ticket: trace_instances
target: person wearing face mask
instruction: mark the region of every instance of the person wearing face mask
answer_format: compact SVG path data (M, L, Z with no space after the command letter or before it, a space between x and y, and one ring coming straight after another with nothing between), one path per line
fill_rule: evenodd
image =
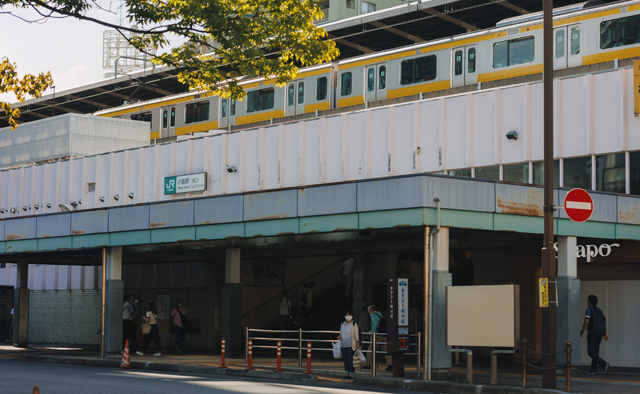
M345 381L353 380L355 369L353 365L353 357L355 352L359 347L359 336L358 325L353 320L353 313L349 310L344 312L345 320L341 325L340 330L340 335L336 338L341 341L341 348L345 369L345 376L341 379Z
M174 326L176 337L174 344L178 352L182 352L182 343L186 337L186 327L188 323L188 313L186 309L182 303L182 299L178 298L176 301L176 307L172 311L171 316L171 320Z

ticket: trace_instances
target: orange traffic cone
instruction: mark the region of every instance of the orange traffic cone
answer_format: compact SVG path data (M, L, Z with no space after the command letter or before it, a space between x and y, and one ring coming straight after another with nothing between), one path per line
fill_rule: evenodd
M37 385L35 385L33 389L33 394L40 394L39 390L39 386Z
M121 363L120 368L126 368L131 369L130 362L129 344L129 340L127 340L125 344L125 346Z

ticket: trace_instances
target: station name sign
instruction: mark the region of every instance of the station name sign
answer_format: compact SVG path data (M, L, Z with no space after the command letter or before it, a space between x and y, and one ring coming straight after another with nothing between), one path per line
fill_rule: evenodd
M205 191L207 188L207 172L193 174L165 177L164 180L164 195Z

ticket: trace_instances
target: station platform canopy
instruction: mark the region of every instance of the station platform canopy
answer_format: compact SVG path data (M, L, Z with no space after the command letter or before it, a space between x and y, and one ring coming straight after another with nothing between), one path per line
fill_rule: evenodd
M340 50L340 60L371 53L382 51L493 27L499 22L505 19L542 12L542 0L432 0L410 2L402 5L333 22L321 24L327 31L330 39L335 40ZM56 93L56 98L52 94L13 105L21 110L20 124L52 116L55 101L55 113L61 115L65 113L88 114L101 110L120 106L126 103L151 100L188 91L188 87L177 80L177 69L166 67L156 67ZM572 0L554 0L554 8L585 4ZM0 115L0 128L8 126L7 116ZM589 1L588 5L610 3L614 0Z

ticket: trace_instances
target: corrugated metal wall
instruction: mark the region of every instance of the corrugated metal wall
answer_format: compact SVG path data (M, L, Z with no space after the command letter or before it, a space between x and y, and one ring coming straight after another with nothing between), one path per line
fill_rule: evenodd
M0 218L58 212L60 203L82 200L77 209L117 206L174 199L245 192L367 178L542 160L542 84L537 83L440 98L237 132L199 138L8 171L0 173L0 208L27 207L16 213L3 213ZM632 69L626 69L556 81L556 158L640 149L640 119L633 117ZM208 190L204 192L163 196L163 177L197 172L208 172ZM505 134L512 130L518 131L518 140L507 140ZM227 166L235 166L239 172L227 173Z
M75 114L64 115L23 124L13 131L9 128L0 128L0 166L6 167L72 156L73 157L92 155L116 150L129 149L149 144L149 128L147 123L128 120L105 118Z

